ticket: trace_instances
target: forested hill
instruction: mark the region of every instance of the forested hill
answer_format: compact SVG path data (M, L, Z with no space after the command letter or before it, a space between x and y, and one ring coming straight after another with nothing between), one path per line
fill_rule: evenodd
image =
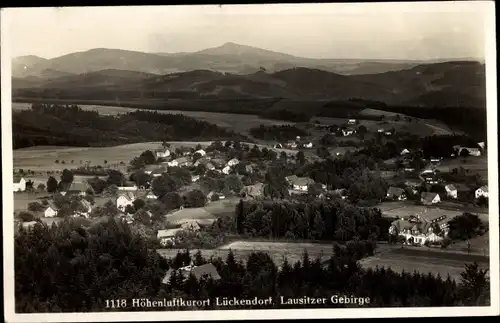
M146 111L135 111L119 116L104 116L95 111L85 111L75 105L71 106L56 105L34 104L30 110L14 111L12 115L13 129L13 149L41 145L53 145L95 147L111 146L139 142L173 140L179 141L214 140L234 140L249 141L249 139L241 135L207 122L201 121L181 115L164 114Z

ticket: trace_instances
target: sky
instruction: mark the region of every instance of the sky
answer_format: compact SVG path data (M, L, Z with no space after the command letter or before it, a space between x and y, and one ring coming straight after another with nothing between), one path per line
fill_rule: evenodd
M75 52L85 51L94 48L111 48L150 52L192 52L232 42L308 58L348 58L422 60L458 58L483 58L485 45L484 12L492 7L481 6L484 2L429 2L425 3L381 3L268 5L128 7L34 8L13 8L1 11L10 44L10 56L35 55L46 58L52 58Z

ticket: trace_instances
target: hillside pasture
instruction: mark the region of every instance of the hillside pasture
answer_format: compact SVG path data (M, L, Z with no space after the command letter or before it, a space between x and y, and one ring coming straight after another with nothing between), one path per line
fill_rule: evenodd
M240 199L232 197L234 198L230 198L212 202L210 202L207 206L198 208L184 208L184 209L175 211L167 215L167 221L170 223L175 225L180 224L186 221L195 220L205 220L202 222L207 222L214 221L218 218L224 215L234 215L235 207L239 200Z
M461 157L446 159L440 162L436 169L442 172L452 172L453 169L462 167L467 170L472 174L477 173L481 176L483 180L488 181L488 159L487 155L482 155L477 157L471 156L465 158Z
M415 271L425 274L429 273L438 274L444 279L449 275L452 279L459 280L460 274L465 268L465 264L476 261L481 268L485 269L489 268L489 258L476 255L468 255L461 253L430 251L426 249L419 250L407 248L393 248L393 249L378 253L374 256L361 259L360 263L363 268L373 268L380 267L390 268L394 271L411 273Z

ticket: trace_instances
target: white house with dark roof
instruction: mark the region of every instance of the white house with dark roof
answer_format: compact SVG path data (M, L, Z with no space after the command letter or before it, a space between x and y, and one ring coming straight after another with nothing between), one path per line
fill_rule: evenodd
M230 166L226 166L222 169L222 173L226 174L226 175L230 173L231 169L231 168Z
M128 205L133 206L133 202L135 201L135 195L131 192L126 192L117 197L116 201L116 205L119 210L123 212Z
M166 158L170 156L171 154L171 153L169 149L164 149L166 150L157 151L156 153L156 157L159 158Z
M448 196L454 199L457 199L458 197L458 191L454 184L448 184L445 186L445 190L447 194L447 196Z
M72 182L67 188L62 191L61 190L61 195L65 196L66 195L74 195L85 196L87 192L88 189L92 189L91 188L89 184L85 182Z
M477 157L481 156L481 150L479 148L473 147L460 147L458 153L459 157L461 155L463 150L467 150L468 151L470 156L474 156Z
M356 134L356 130L354 129L342 129L342 132L343 136L349 136L354 134L355 132Z
M442 201L438 193L432 192L422 192L421 197L421 202L425 205L429 205L436 204Z
M409 150L405 148L405 149L402 150L400 154L401 155L406 155L410 153L410 151Z
M232 158L234 159L229 160L226 165L230 167L234 166L239 164L239 160L236 158Z
M316 182L312 179L308 177L299 177L295 175L291 175L293 176L287 176L286 179L290 186L291 185L293 190L294 190L306 192L308 191L309 184L310 186Z
M16 192L22 192L26 190L26 180L22 177L18 176L14 176L13 185L13 191Z
M206 152L202 149L200 149L194 152L195 154L197 153L201 155L203 158L206 154Z
M476 198L483 197L487 198L489 197L489 193L488 186L486 185L479 188L475 191L475 196Z
M49 202L46 207L43 214L45 214L42 216L49 218L56 217L58 213L59 208L52 202L49 201Z
M389 230L389 234L392 235L401 236L405 238L405 243L410 244L416 244L423 245L427 243L434 243L442 241L448 234L449 226L447 216L435 212L424 212L423 214L414 216L410 219L399 219L391 223Z
M180 232L184 230L185 229L180 228L176 228L172 229L158 230L157 237L160 241L161 246L166 246L170 244L175 245L175 238L178 232Z
M404 189L397 187L389 187L386 196L387 199L397 200L402 201L407 199L406 194Z
M349 125L354 125L356 123L356 119L349 119L348 122Z
M178 268L185 281L189 278L190 275L193 275L198 281L204 278L210 278L216 281L222 279L218 272L216 268L213 264L209 263L198 266L194 266L192 262L189 266ZM174 270L173 269L169 269L162 280L162 284L169 284L172 274Z

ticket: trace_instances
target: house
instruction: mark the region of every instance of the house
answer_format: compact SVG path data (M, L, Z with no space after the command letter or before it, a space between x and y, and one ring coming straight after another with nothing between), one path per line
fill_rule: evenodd
M349 125L353 125L356 124L356 120L354 119L349 119L348 122Z
M26 181L23 177L15 176L13 182L13 191L16 192L21 192L26 190Z
M165 151L157 151L156 153L156 157L159 158L165 158L170 156L171 154L170 150L168 149L163 150Z
M125 186L120 186L118 187L118 191L126 192L127 191L135 192L139 189L138 188L133 182L131 183L126 183Z
M151 191L150 191L146 194L145 198L148 199L156 199L159 197L157 196Z
M381 128L377 130L378 133L382 133L386 131L382 128Z
M313 148L313 143L312 142L308 142L302 145L304 146L302 147L307 148Z
M174 160L172 160L168 162L167 163L168 166L171 167L175 167L179 166L178 162L175 158ZM151 174L151 172L148 173Z
M400 200L398 201L406 200L406 194L404 189L396 187L390 187L387 192L386 197L389 199Z
M134 206L133 205L134 200L135 202L135 195L131 192L127 192L122 194L116 199L116 205L119 210L123 212L128 205Z
M273 147L273 148L278 149L282 149L283 147L283 145L279 143L277 145L276 143Z
M424 179L426 183L432 185L439 184L439 178L434 174L429 174L424 176Z
M286 177L287 182L292 186L293 190L307 192L308 190L309 185L311 185L315 183L316 182L312 179L307 177L299 177L295 175L290 176Z
M44 217L49 218L56 217L58 213L59 208L52 202L49 202L46 209L44 211Z
M177 234L184 230L181 228L176 228L174 229L158 230L157 237L160 241L161 246L166 246L170 244L175 245L175 238Z
M265 185L264 184L259 182L253 185L251 185L243 187L243 188L240 193L246 197L253 198L257 198L263 196L264 188Z
M182 267L178 270L183 276L184 280L188 279L190 275L193 275L198 281L202 279L210 278L214 280L219 280L222 278L217 271L216 267L210 263L204 264L200 266L194 266L192 263L188 266ZM169 269L162 280L162 284L169 284L171 276L174 270L173 269Z
M352 135L356 132L354 129L342 129L342 132L343 136L347 136Z
M231 169L231 167L229 166L227 166L222 169L222 173L226 174L226 175L230 173Z
M23 222L22 224L22 226L24 229L28 229L34 226L38 223L40 222L37 221L31 221L27 222Z
M77 211L76 210L74 216L77 217L82 217L89 218L92 210L92 206L90 202L84 199L83 198L80 202L80 205Z
M486 185L479 188L475 191L475 196L476 198L483 197L488 198L489 196L488 186Z
M391 136L392 134L392 132L390 131L386 131L385 134L387 136Z
M158 177L162 176L166 171L167 173L167 168L163 167L163 166L156 168L152 171L150 175L153 177Z
M190 161L188 157L182 157L175 159L175 160L178 167L185 167L193 164L192 161Z
M400 154L401 155L406 155L410 153L410 151L409 150L405 148L405 149L402 150Z
M193 176L192 176L191 180L193 183L199 181L200 177L200 175L195 175Z
M297 143L295 141L292 141L288 142L287 146L292 149L296 149L297 147Z
M477 144L480 148L484 150L485 148L485 142L478 142Z
M425 205L430 205L439 203L441 201L440 197L438 193L430 192L422 192L421 197L421 202Z
M200 226L197 222L193 220L189 220L181 224L181 228L184 230L186 230L196 232L201 230Z
M201 155L202 157L206 156L206 152L202 149L200 149L194 152L195 154L197 153Z
M448 228L446 216L439 215L438 217L433 219L419 216L415 217L412 221L404 219L399 219L391 223L388 234L405 237L405 244L415 244L424 245L427 243L436 243L441 241L448 235Z
M452 198L457 199L458 195L458 191L456 187L452 184L449 184L445 186L445 190L448 196Z
M468 151L470 156L474 156L477 157L481 156L481 152L479 148L461 147L460 148L458 152L459 157L461 155L463 150L467 150Z
M227 166L230 166L231 167L236 165L239 164L239 160L236 158L234 158L232 159L227 162Z
M91 188L87 183L79 182L73 182L69 185L70 186L61 192L62 196L69 195L74 195L85 196L88 189Z
M208 163L205 165L208 170L215 170L215 168L214 164L210 163Z

